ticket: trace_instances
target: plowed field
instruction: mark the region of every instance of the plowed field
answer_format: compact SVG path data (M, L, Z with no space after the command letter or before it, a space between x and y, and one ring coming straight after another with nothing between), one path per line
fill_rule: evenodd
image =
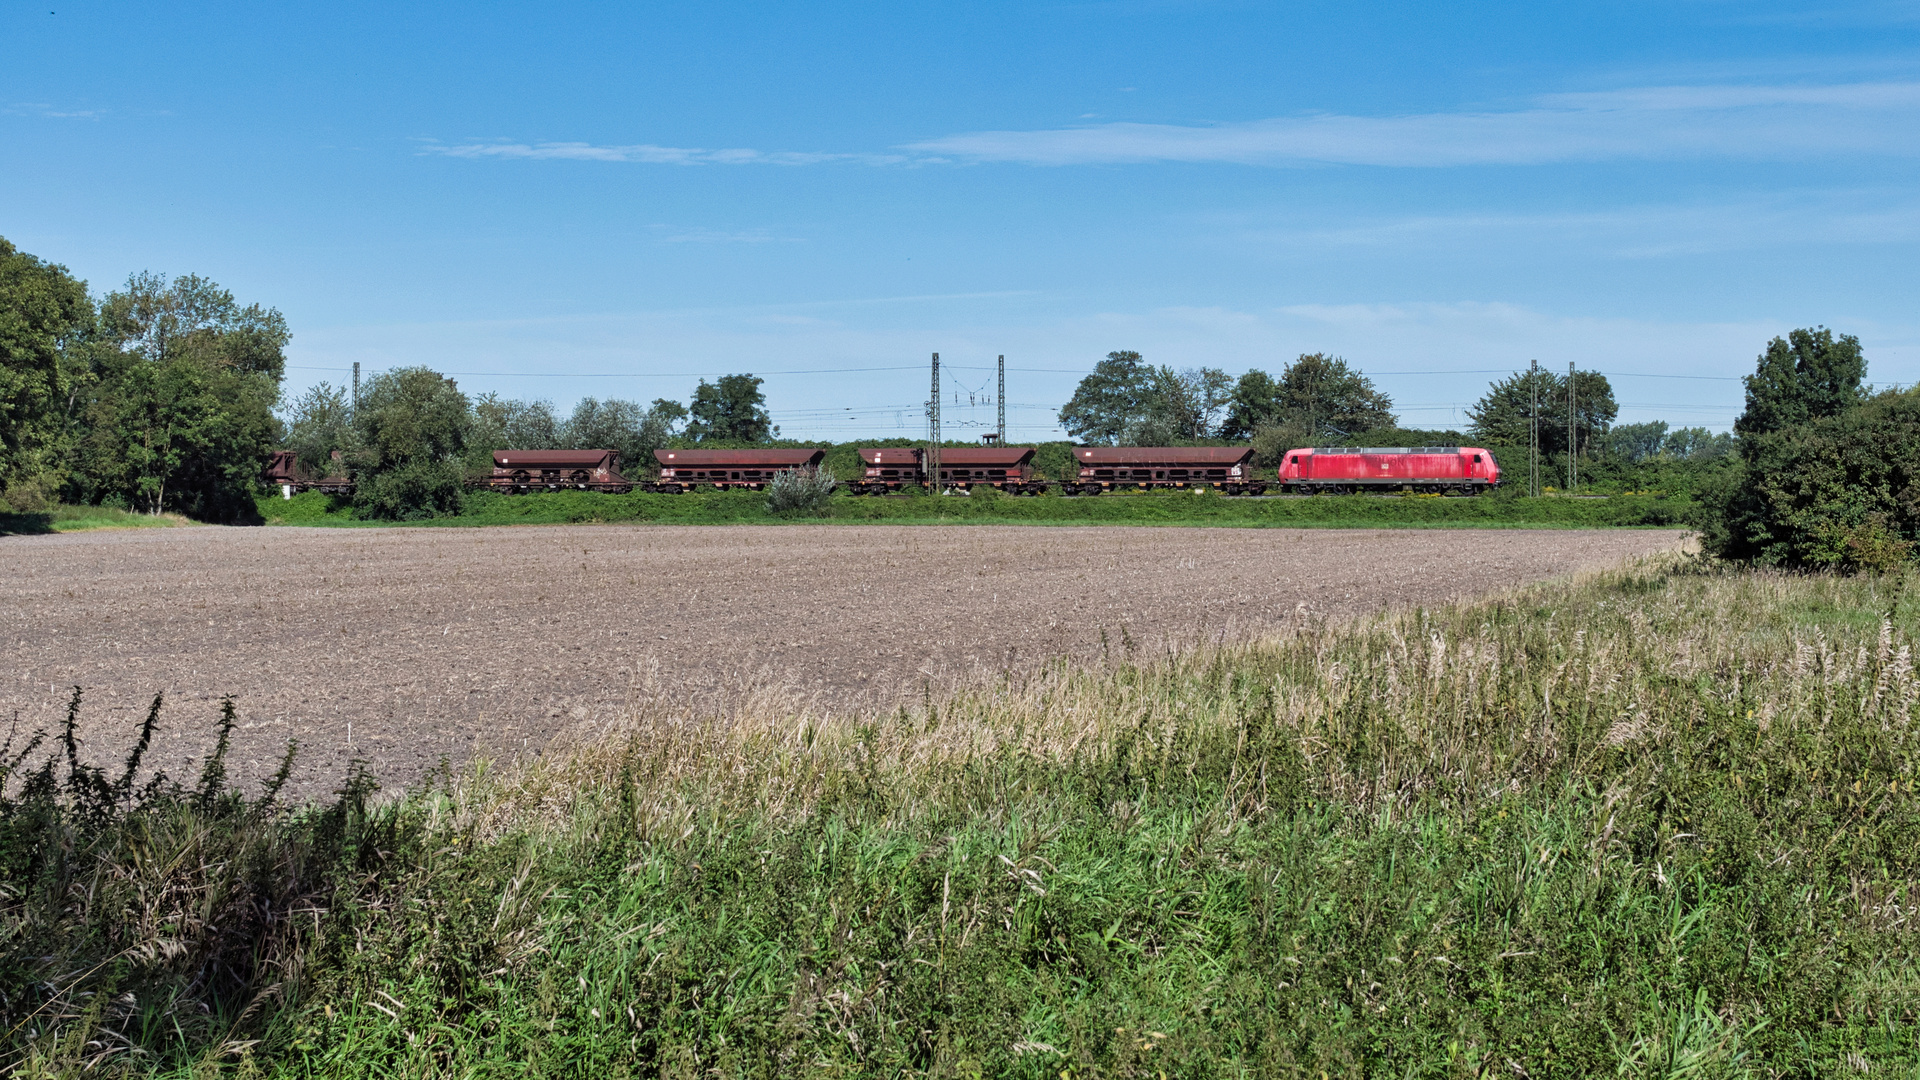
M1061 655L1085 659L1272 632L1302 618L1337 618L1393 605L1431 604L1676 546L1679 532L1254 530L1157 528L566 526L474 529L170 529L1 538L0 635L10 658L0 683L0 718L17 716L21 730L56 727L72 685L85 687L82 734L96 760L118 761L156 691L169 699L157 763L181 776L208 747L220 697L232 694L239 709L233 772L249 779L269 773L289 737L301 741L299 785L310 792L333 782L352 756L366 757L384 782L406 784L441 759L533 751L572 723L605 724L639 699L681 699L692 713L750 687L799 696L830 712L869 708L939 687L1021 673Z

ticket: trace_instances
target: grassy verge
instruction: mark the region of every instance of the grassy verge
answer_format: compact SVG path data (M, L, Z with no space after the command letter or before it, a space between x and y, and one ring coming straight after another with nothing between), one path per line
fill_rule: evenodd
M136 528L167 527L190 524L186 518L177 514L154 515L98 506L78 506L61 504L48 511L16 512L0 512L0 535L30 535L114 528Z
M937 1076L1912 1076L1920 1064L1920 682L1912 669L1920 577L1852 580L1725 572L1668 561L1493 601L1300 631L1274 642L1046 675L869 719L798 715L761 699L712 716L641 712L609 737L517 772L472 775L372 807L359 780L332 807L291 812L220 794L214 781L142 802L116 781L58 781L66 757L6 803L0 977L6 1061L26 1073L128 1072L318 1076L920 1075Z
M1068 498L1055 495L1018 498L983 492L969 497L833 497L824 516L780 517L767 512L763 493L714 492L679 495L609 495L581 492L510 495L485 492L472 494L463 515L417 523L443 526L601 522L639 522L669 524L881 523L898 524L1159 525L1266 527L1676 527L1689 521L1694 504L1688 499L1643 495L1590 499L1494 497L1472 498L1342 496L1305 499L1248 499L1169 493ZM359 525L344 501L308 492L291 500L261 499L260 511L270 524Z

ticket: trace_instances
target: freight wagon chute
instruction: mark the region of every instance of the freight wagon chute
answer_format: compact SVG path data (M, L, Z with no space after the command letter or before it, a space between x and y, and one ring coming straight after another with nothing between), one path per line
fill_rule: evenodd
M825 456L824 449L729 449L711 450L674 448L654 451L660 470L658 479L644 488L648 491L671 494L687 492L697 485L763 490L777 472L819 467Z
M1072 451L1078 465L1077 477L1062 485L1063 495L1096 494L1117 489L1187 488L1212 485L1228 495L1256 495L1264 493L1267 485L1255 475L1251 447L1079 447Z

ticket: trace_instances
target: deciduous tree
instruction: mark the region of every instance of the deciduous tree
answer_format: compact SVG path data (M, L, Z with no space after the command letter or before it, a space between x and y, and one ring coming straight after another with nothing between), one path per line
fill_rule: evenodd
M462 505L464 472L462 460L471 426L470 404L453 380L425 367L404 367L377 374L365 388L354 414L357 447L353 458L356 508L370 518L410 519L457 513Z
M1746 405L1733 430L1743 437L1763 434L1824 417L1834 416L1861 401L1866 365L1858 337L1843 335L1836 340L1832 332L1824 327L1792 330L1785 339L1775 337L1759 357L1755 374L1745 377Z
M1154 388L1154 372L1144 363L1140 353L1122 350L1109 353L1077 386L1074 394L1058 415L1061 425L1075 440L1084 444L1111 445L1121 443L1128 432L1137 427L1146 413Z
M734 441L755 443L769 441L778 434L765 407L765 397L760 388L764 380L750 374L729 374L711 384L702 379L695 391L690 410L691 420L685 428L685 437L697 441Z
M1568 376L1543 369L1537 373L1520 372L1492 384L1486 395L1468 411L1474 437L1484 445L1528 447L1537 389L1540 446L1543 453L1563 454L1568 450ZM1619 413L1609 381L1598 372L1578 371L1574 379L1574 434L1580 454L1590 454Z
M0 492L7 492L11 501L23 507L44 502L58 484L53 458L74 406L69 390L74 374L68 352L86 336L94 322L94 308L84 285L61 266L41 261L0 237Z

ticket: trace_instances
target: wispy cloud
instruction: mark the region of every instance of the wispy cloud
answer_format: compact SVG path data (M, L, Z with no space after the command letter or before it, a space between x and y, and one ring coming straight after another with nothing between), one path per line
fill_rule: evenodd
M1257 224L1227 223L1227 231L1239 240L1268 245L1318 244L1336 247L1387 249L1450 249L1467 240L1483 244L1495 238L1508 245L1548 244L1563 252L1573 247L1617 258L1654 258L1792 246L1905 244L1920 239L1920 202L1902 191L1835 191L1791 192L1711 203L1629 206L1581 212L1479 213L1424 215L1356 221L1345 225L1300 225L1283 221Z
M605 145L582 142L521 143L506 141L470 141L451 145L428 140L420 145L421 154L478 159L569 160L678 165L765 165L798 166L831 163L849 163L875 165L896 164L909 160L902 154L887 154L766 151L742 148L712 149L662 146L651 144Z
M991 131L953 135L909 145L906 150L967 160L1052 165L1195 162L1267 165L1346 164L1408 167L1536 164L1577 161L1698 158L1803 159L1839 152L1900 157L1920 155L1920 81L1887 81L1836 85L1744 85L1664 86L1542 96L1513 110L1441 112L1394 116L1319 114L1204 125L1120 123L1030 131Z
M12 103L0 109L0 112L8 115L35 116L54 119L98 119L107 114L107 109L84 109L72 107L60 107L45 103Z

